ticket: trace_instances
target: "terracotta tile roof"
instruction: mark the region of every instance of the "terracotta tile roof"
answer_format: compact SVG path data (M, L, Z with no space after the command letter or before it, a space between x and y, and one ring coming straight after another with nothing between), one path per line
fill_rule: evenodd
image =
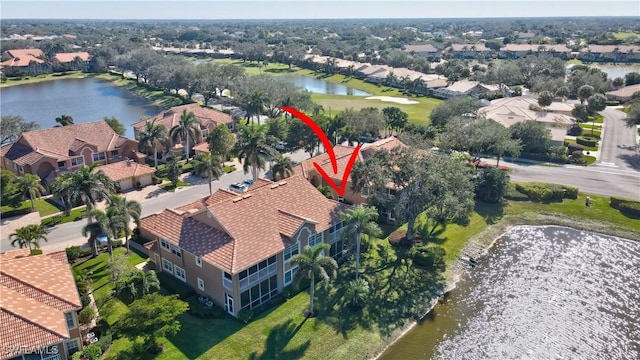
M271 185L275 184L272 181L260 178L250 185L248 190L251 191L251 190L255 190L264 186Z
M13 50L9 50L4 53L8 54L11 58L11 59L4 61L0 65L4 66L15 67L25 67L29 65L31 61L33 61L40 64L44 63L44 60L40 59L45 54L39 49L17 49Z
M21 57L28 56L39 57L43 57L44 55L43 51L41 49L33 48L31 49L19 49L7 50L6 52L9 56L14 57Z
M336 180L341 181L350 157L355 148L341 145L335 145L333 149L336 159L338 167L338 173L334 175L332 164L329 155L326 153L321 154L309 159L304 160L300 163L302 170L305 174L305 178L307 172L311 170L315 170L315 161L319 164L326 173ZM361 160L360 154L358 156Z
M418 53L425 52L438 52L438 49L433 46L434 45L428 44L424 44L420 45L406 45L404 51L409 52L414 52Z
M76 52L72 53L56 53L53 59L56 60L61 63L67 63L71 62L77 57L78 57L83 61L89 61L90 57L89 53L87 52Z
M64 312L81 309L81 303L71 270L69 266L65 252L59 252L46 255L28 256L28 250L23 249L0 254L0 337L2 341L3 349L0 356L5 357L16 355L8 352L19 348L21 353L60 342L70 337L65 319Z
M477 43L479 44L452 44L451 47L452 51L457 51L455 52L464 51L489 51L489 49L485 47L486 46L482 43Z
M640 46L634 45L589 45L580 51L586 53L590 51L594 53L615 53L613 52L626 53L634 52L636 53L640 52Z
M22 165L34 163L44 155L59 161L71 158L69 151L78 151L84 145L94 148L99 152L116 150L128 141L138 143L134 140L131 140L117 134L112 129L104 120L94 122L37 130L23 133L17 142L11 144L7 151L3 146L4 157Z
M126 160L96 167L92 172L97 172L102 171L107 177L116 182L122 180L134 177L138 177L155 173L155 168L142 164L137 163L131 160L127 161Z
M302 224L301 219L316 224L316 231L324 231L333 223L339 221L339 213L349 207L348 206L326 198L301 176L293 176L283 181L260 187L243 194L221 200L208 206L206 210L223 230L219 230L193 218L193 212L179 213L169 209L142 219L141 226L157 236L168 240L212 263L227 272L237 273L256 263L282 251L294 224Z
M508 44L499 50L504 51L531 51L533 52L542 51L570 52L571 50L564 45L540 44Z
M363 145L361 149L361 156L363 160L366 160L376 152L384 149L389 151L396 147L406 147L406 145L394 136L390 137L384 138L372 143L368 143Z
M156 240L157 241L153 241L145 243L143 246L150 251L158 253L158 241Z
M209 147L207 142L202 142L192 147L192 150L205 153L209 153Z
M179 213L188 212L193 209L200 210L204 208L219 202L230 199L236 198L238 195L237 193L224 189L220 189L208 197L199 199L194 202L175 208L174 210Z
M177 125L184 110L188 112L193 112L195 116L201 123L205 127L209 127L211 124L216 125L233 123L232 117L225 113L209 108L200 106L199 104L188 104L186 105L176 106L164 111L153 117L137 122L132 125L134 128L139 130L145 127L146 122L156 120L156 125L163 125L168 131L176 125Z

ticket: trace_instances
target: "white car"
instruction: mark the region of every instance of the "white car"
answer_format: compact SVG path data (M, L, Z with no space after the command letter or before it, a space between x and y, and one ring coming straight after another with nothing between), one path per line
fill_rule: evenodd
M249 187L250 186L243 182L241 183L234 183L229 186L229 190L239 193L243 193L247 191L248 191Z

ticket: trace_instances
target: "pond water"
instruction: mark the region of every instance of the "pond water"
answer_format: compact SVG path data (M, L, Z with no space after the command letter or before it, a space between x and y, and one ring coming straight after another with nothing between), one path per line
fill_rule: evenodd
M130 125L144 117L156 114L161 111L160 107L153 105L150 101L135 94L125 89L114 85L109 82L92 78L84 79L68 79L21 85L4 88L0 91L0 114L5 115L21 115L25 120L38 122L41 128L49 128L56 125L55 118L64 114L71 115L75 123L84 123L99 120L105 117L114 117L124 124L127 130L125 136L133 138L133 129Z
M340 84L332 83L322 79L301 75L281 75L279 78L296 86L304 89L310 92L322 94L344 95L367 96L372 95L364 91L356 89Z
M640 359L640 266L640 243L623 239L558 227L534 227L524 226L512 229L503 236L475 268L469 270L451 292L414 328L387 350L379 359L620 359Z
M597 68L601 70L607 74L609 78L613 80L618 77L624 78L627 73L634 72L640 72L640 64L623 64L601 63L584 63L588 66ZM569 68L575 64L570 64L566 67Z

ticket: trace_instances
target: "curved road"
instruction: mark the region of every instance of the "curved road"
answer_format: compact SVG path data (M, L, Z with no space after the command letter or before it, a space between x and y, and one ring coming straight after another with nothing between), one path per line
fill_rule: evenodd
M637 127L627 127L625 121L626 114L612 107L608 107L601 113L605 119L603 131L604 130L599 159L595 166L599 167L603 167L640 172L640 154L636 139Z

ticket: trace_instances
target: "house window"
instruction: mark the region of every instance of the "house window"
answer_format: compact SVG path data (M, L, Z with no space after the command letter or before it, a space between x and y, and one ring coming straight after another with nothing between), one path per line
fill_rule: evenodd
M197 278L197 282L198 288L199 289L203 291L204 291L204 280L200 279L202 278Z
M197 266L202 267L202 261L201 257L197 256L195 258L195 262Z
M299 254L299 244L297 241L296 243L284 249L284 260L285 262L289 261L291 257L297 254Z
M273 275L271 278L266 279L247 290L241 293L241 308L253 308L267 301L272 297L276 295L278 291L277 280L277 275Z
M245 288L251 285L268 277L277 272L277 263L276 256L272 256L272 257L248 268L239 273L240 285L239 283L241 289Z
M79 166L83 164L84 164L84 158L81 156L70 159L72 160L71 161L71 166Z
M71 355L78 351L79 349L78 339L73 339L66 342L66 347L67 353L69 358L71 358Z
M184 269L180 268L180 267L176 265L174 266L175 272L175 277L183 281L184 282L186 282L186 275Z
M172 245L171 246L171 253L177 256L177 257L181 257L181 250L178 246Z
M58 162L58 168L61 169L65 169L66 167L66 162L64 161L60 161L62 162Z
M23 166L19 165L17 165L18 171L18 172L22 174L24 173L24 169Z
M65 318L67 325L68 329L74 329L76 326L75 320L72 312L67 312L69 313L65 313Z
M112 152L111 150L110 156L111 154L111 158L117 158L118 156L118 152L117 150L113 150Z
M294 267L284 273L284 286L291 284L296 270L297 270L298 266Z
M168 241L164 239L160 239L160 241L161 247L167 250L170 250L170 245Z
M169 261L163 258L162 261L163 270L170 273L173 273L173 264Z
M93 162L102 161L106 160L106 153L104 152L100 152L98 153L93 153Z
M331 244L330 253L329 251L330 257L331 257L335 259L336 261L340 261L348 252L349 251L345 249L344 245L344 241L341 239Z
M314 247L322 243L322 233L317 233L309 236L308 244L310 247Z
M333 243L339 240L342 234L343 228L343 222L339 222L331 227L330 229L330 233L329 237L330 243Z
M233 283L232 275L226 272L223 272L223 284L226 289L230 290L234 289L233 288L232 282Z

